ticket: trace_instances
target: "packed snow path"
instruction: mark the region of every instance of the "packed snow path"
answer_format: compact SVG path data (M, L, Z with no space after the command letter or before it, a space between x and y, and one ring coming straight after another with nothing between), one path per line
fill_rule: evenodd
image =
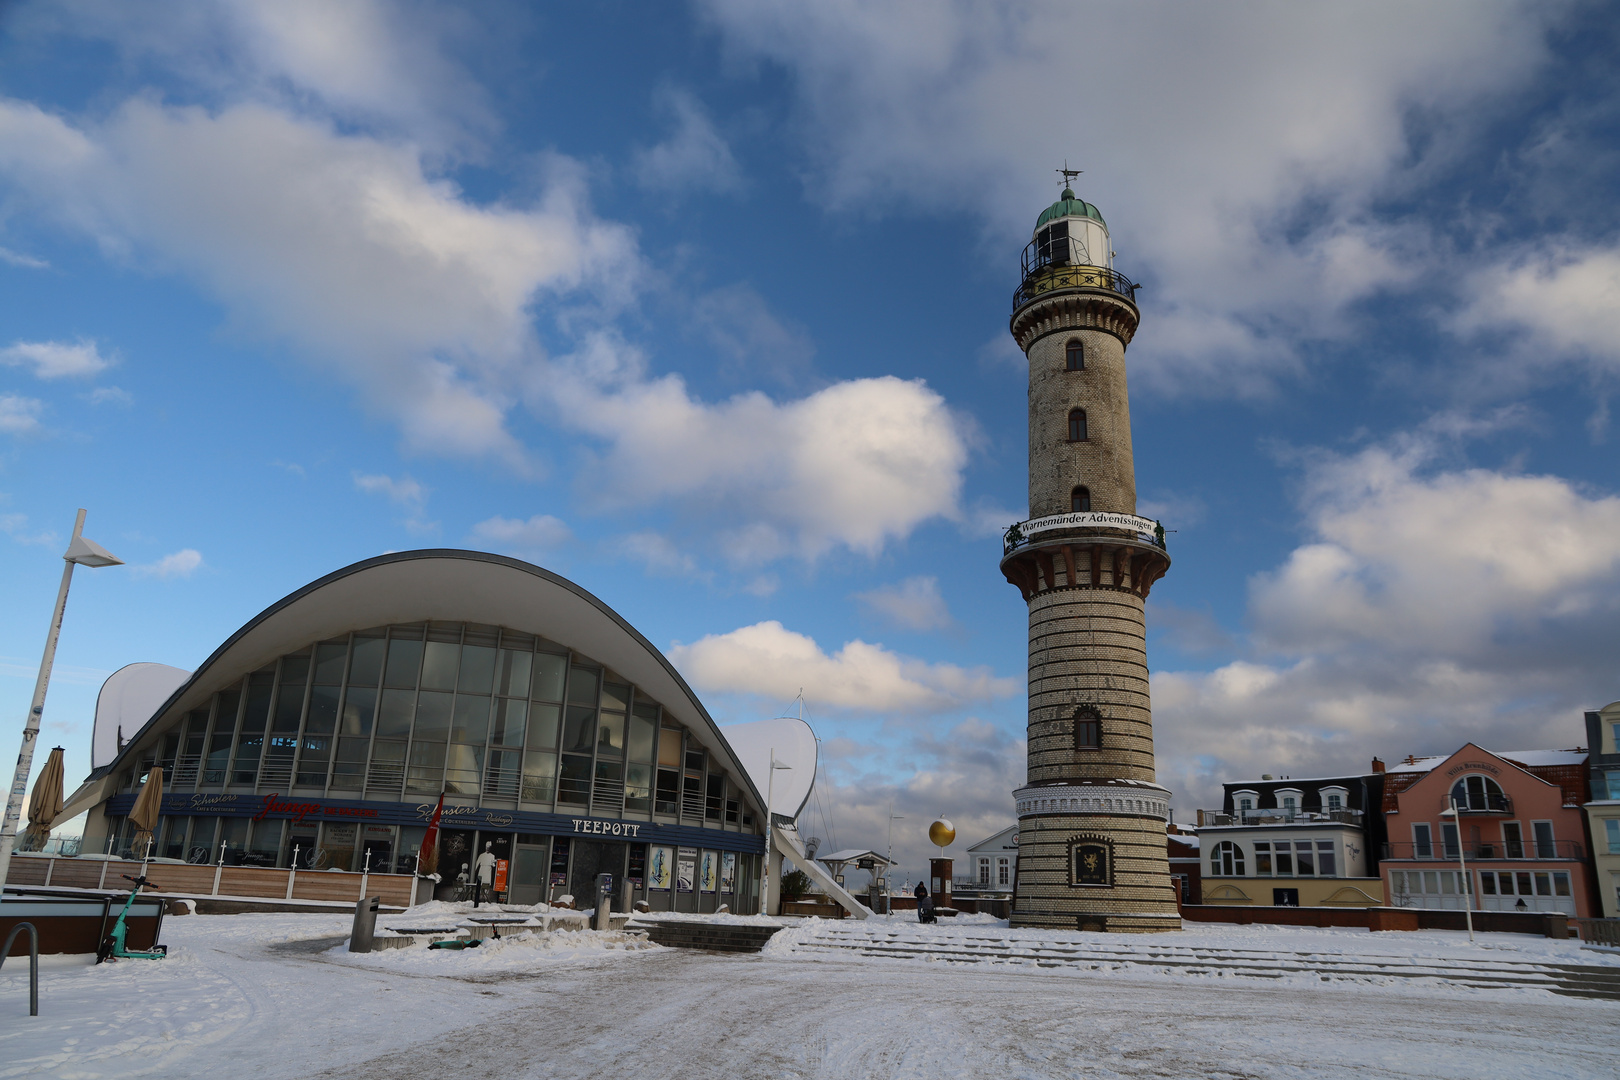
M376 1080L443 1074L557 1080L609 1077L738 1078L996 1077L1000 1078L1237 1077L1613 1078L1619 1005L1530 990L1473 989L1427 980L1333 981L1311 974L1254 980L1121 965L1063 969L871 959L849 950L800 955L794 940L817 925L795 926L762 955L731 955L624 946L584 935L557 935L454 953L400 950L353 958L334 950L349 919L298 914L174 918L164 928L174 958L97 967L53 965L42 974L40 1018L27 1017L26 980L8 965L0 977L0 1077L329 1078ZM1264 933L1251 927L1185 935L1198 946L1221 941L1251 952L1389 952L1393 940L1434 957L1469 949L1462 935L1365 935L1352 932ZM1580 959L1577 945L1501 936L1504 959ZM1008 934L1004 927L968 923L942 931Z

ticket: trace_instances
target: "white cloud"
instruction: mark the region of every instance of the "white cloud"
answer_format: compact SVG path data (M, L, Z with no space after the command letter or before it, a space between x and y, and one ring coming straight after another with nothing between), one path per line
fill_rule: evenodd
M49 262L4 247L0 247L0 261L12 266L30 269L49 269Z
M101 356L95 342L82 339L75 343L50 341L32 342L19 341L0 350L0 364L32 368L36 378L47 379L95 375L110 366L111 361Z
M800 399L780 403L756 391L713 405L692 398L680 377L640 378L635 359L602 345L553 374L545 386L569 422L608 442L609 447L582 479L582 488L605 503L620 506L658 500L678 500L711 513L729 555L744 562L760 562L792 554L812 558L839 544L870 555L933 517L956 517L968 446L967 421L952 414L941 397L923 383L889 377L842 382Z
M1418 436L1344 457L1320 457L1306 473L1305 511L1310 535L1277 569L1252 579L1249 612L1254 653L1209 672L1159 671L1152 680L1160 763L1170 786L1210 800L1219 781L1270 773L1323 775L1361 772L1371 757L1450 751L1467 739L1500 749L1570 746L1584 741L1579 711L1614 699L1612 644L1620 635L1620 496L1583 490L1561 478L1470 469L1436 471L1429 467L1443 446L1437 438Z
M407 530L413 533L432 532L438 528L438 523L426 519L426 507L429 491L415 479L407 475L397 480L384 474L361 474L357 472L352 475L356 489L371 494L379 494L407 511L407 516L403 523Z
M58 534L48 531L34 533L28 531L28 516L22 513L0 514L0 531L6 534L19 543L32 545L51 546L59 542Z
M791 700L801 689L823 706L878 714L889 712L921 714L943 712L1016 694L1023 688L1022 680L998 677L987 667L966 668L944 663L933 664L896 654L876 645L854 639L830 656L810 637L788 630L772 619L721 635L709 635L690 645L673 644L668 655L694 685L709 692L747 694L780 701Z
M937 578L919 576L855 595L856 600L894 626L912 630L931 631L950 629L957 625L940 591Z
M204 559L196 549L184 549L168 555L152 563L135 566L131 568L137 575L153 577L165 580L188 577L204 565Z
M788 385L797 384L808 372L816 349L804 328L784 322L773 313L764 298L748 285L734 285L711 291L697 298L690 306L690 317L697 328L723 357L722 370L734 376L757 381L765 379Z
M655 573L683 576L701 576L696 560L677 546L668 536L655 531L644 530L620 537L613 545L621 556L636 560Z
M842 0L805 4L707 0L708 15L737 55L778 63L796 86L808 146L807 191L833 209L855 213L896 208L925 217L974 210L987 225L987 249L1013 272L1038 210L1055 195L1053 169L1067 155L1087 170L1077 186L1110 222L1120 270L1148 282L1133 381L1167 392L1259 393L1300 364L1295 347L1302 339L1346 334L1348 305L1421 274L1437 256L1420 227L1384 224L1378 205L1457 153L1497 102L1510 97L1547 57L1545 26L1564 10L1543 5L1465 3L1247 6L1146 3L1078 7L1058 0L1009 7L942 0L881 5ZM1054 71L1082 72L1075 92L1054 92ZM1426 142L1410 137L1413 116L1428 117Z
M1575 356L1591 360L1610 372L1620 370L1620 248L1578 248L1553 250L1534 259L1485 269L1471 279L1474 301L1458 316L1455 326L1462 333L1479 335L1506 330L1529 330L1531 335L1509 335L1508 353L1529 359L1537 366Z
M510 550L533 551L548 551L562 546L572 539L572 532L564 522L551 515L535 515L528 519L512 519L496 516L477 523L473 528L472 535L479 542Z
M420 148L340 131L332 123L298 117L258 104L236 105L215 113L135 99L116 110L104 123L77 128L26 103L0 101L0 171L44 211L117 250L137 251L191 276L226 302L241 322L297 344L360 389L369 405L395 418L412 448L450 455L494 455L523 468L527 456L505 426L513 384L539 356L530 321L530 305L618 271L619 288L634 268L628 232L591 219L572 168L560 161L550 186L533 206L474 205L447 181L431 176Z
M684 89L665 87L656 94L656 108L671 119L674 129L668 139L651 147L639 150L633 156L633 167L642 186L655 192L694 190L720 193L737 191L744 185L741 172L728 144L696 98Z
M130 392L115 386L96 387L87 397L91 404L96 405L110 404L127 407L133 404L134 398Z
M37 433L41 428L38 418L43 409L43 403L37 399L28 398L13 394L0 394L0 434L29 435Z

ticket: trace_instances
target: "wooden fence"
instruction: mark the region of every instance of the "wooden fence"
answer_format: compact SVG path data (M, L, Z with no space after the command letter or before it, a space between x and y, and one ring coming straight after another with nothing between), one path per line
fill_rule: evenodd
M410 875L303 870L167 863L147 864L148 891L182 897L216 896L261 899L354 902L368 895L381 896L383 905L410 907L414 878ZM129 887L124 875L132 877L140 872L140 862L120 859L65 858L18 853L12 857L6 885L119 890Z

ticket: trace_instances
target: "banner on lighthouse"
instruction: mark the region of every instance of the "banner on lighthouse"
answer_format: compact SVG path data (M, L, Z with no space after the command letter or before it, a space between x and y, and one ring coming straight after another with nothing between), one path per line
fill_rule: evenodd
M1132 531L1153 537L1157 523L1153 520L1127 514L1099 512L1074 512L1033 519L1022 524L1021 531L1026 537L1036 533L1058 529L1092 527L1105 527Z

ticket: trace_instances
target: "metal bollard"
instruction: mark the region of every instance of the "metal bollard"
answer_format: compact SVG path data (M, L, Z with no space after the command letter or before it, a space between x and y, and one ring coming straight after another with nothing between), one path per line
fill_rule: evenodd
M380 907L380 895L365 898L357 902L348 950L352 953L367 953L372 952L376 917Z
M30 1016L38 1016L38 933L32 923L20 922L12 929L0 951L0 967L2 967L18 934L25 929L29 932L31 945L30 950Z

